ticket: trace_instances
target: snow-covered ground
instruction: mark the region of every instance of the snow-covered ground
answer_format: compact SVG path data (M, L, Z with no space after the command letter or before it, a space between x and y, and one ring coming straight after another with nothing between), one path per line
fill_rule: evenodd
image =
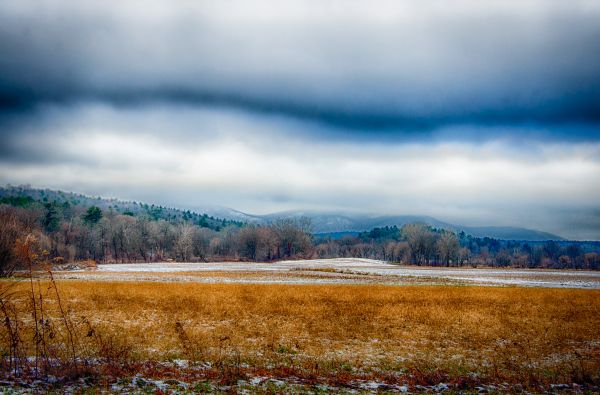
M376 269L381 270L399 268L399 266L391 265L385 262L376 260L353 258L340 258L336 259L326 259L283 261L271 263L247 262L196 262L198 263L178 262L140 263L122 264L106 264L98 265L99 271L120 272L161 272L165 273L174 272L207 271L285 271L301 269L359 269L366 272Z
M99 273L113 276L119 273L158 273L205 272L229 272L233 273L250 272L261 274L264 278L270 275L286 275L285 279L274 278L270 281L259 282L293 282L294 274L326 271L333 281L336 274L346 274L380 276L386 280L416 278L435 281L446 280L485 285L513 285L564 288L579 288L600 289L600 272L588 271L554 270L543 270L472 268L426 268L401 266L375 260L352 258L342 258L338 259L327 259L284 261L272 263L226 262L194 263L162 262L158 263L106 264L97 266ZM301 283L312 282L303 277ZM239 278L239 282L248 282L248 279ZM233 279L229 278L227 282L237 282ZM211 282L219 280L213 276ZM315 283L322 283L315 278Z

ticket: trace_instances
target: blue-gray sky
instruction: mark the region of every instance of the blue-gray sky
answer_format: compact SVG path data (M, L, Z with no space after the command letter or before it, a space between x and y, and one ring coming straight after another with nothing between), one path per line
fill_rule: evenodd
M99 1L1 1L0 7L0 183L19 183L196 208L213 203L255 213L292 209L351 211L385 214L427 214L455 223L522 226L554 232L566 237L600 240L600 3L596 1L523 0L519 1L293 1Z

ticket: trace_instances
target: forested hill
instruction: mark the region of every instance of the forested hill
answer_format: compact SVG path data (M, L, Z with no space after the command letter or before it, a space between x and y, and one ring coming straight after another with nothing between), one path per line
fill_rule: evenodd
M20 207L52 205L57 210L71 209L75 207L86 208L96 206L106 212L113 212L117 214L144 217L153 220L163 220L176 223L185 222L192 223L196 225L218 231L227 226L242 226L243 222L233 220L217 218L204 213L200 213L169 207L132 201L125 201L112 198L92 197L81 194L47 189L38 189L27 186L10 186L0 187L0 204L7 204Z

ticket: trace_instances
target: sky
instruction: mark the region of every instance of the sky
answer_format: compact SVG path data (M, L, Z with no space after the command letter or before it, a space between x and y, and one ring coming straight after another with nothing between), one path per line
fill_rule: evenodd
M428 215L456 224L517 226L542 230L575 239L600 239L600 2L593 0L448 1L420 0L392 1L368 0L242 1L94 0L79 2L60 0L0 1L0 184L20 184L197 209L217 205L257 214L287 210Z

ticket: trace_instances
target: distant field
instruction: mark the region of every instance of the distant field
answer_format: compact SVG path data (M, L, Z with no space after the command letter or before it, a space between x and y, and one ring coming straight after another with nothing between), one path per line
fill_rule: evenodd
M438 390L446 388L473 388L482 385L513 393L517 387L539 391L553 384L573 384L598 385L600 371L600 290L459 286L312 285L208 284L188 282L70 281L58 282L62 299L74 318L82 352L96 358L99 351L89 343L98 335L110 340L111 352L125 350L133 370L119 370L121 389L136 385L135 372L142 374L147 385L161 387L167 379L169 388L193 388L200 383L206 391L244 389L278 392L321 389L330 390ZM48 299L49 315L57 314L55 303ZM98 385L112 385L108 375ZM24 291L28 284L20 283L17 287Z
M189 281L215 283L280 283L303 284L393 284L401 285L422 284L486 285L499 286L528 286L540 287L600 289L600 271L530 269L490 268L473 269L468 267L460 268L402 266L369 259L339 258L308 260L286 261L270 263L233 262L186 263L168 262L153 263L107 264L99 265L96 271L63 272L58 274L60 278L106 280L181 281Z

